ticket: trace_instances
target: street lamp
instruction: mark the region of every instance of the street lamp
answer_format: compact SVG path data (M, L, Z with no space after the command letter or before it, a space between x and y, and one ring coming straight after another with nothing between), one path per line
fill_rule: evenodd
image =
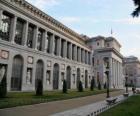
M128 81L127 83L128 79L128 75L126 73L125 80L126 93L128 93Z
M106 69L105 73L107 77L107 96L105 97L109 98L110 97L109 90L109 62L107 58L105 60L105 65Z

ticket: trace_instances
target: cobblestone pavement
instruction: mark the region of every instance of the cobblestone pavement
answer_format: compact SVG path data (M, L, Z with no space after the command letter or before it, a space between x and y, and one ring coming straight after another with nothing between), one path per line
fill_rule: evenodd
M23 106L17 107L12 108L0 109L0 116L48 116L52 114L59 113L57 112L62 112L68 110L76 108L87 105L101 101L106 99L106 93L102 94L101 94L90 96L78 98L66 100L58 101L51 102L38 104L34 105ZM123 94L124 90L119 90L121 91L110 92L111 96L117 96Z

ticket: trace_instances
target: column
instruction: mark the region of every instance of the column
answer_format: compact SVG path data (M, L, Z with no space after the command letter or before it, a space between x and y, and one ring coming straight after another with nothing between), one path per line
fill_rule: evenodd
M70 43L69 48L70 46L69 50L70 56L70 60L72 60L72 43Z
M81 62L81 48L79 46L79 62Z
M53 54L54 54L54 38L55 40L54 35L53 33L50 37L50 46L49 50L50 48L50 53Z
M75 44L74 49L74 60L77 61L77 46Z
M46 29L43 33L42 48L42 51L46 53L47 51L48 41L47 36L47 32Z
M0 27L2 22L2 17L3 11L4 10L0 9Z
M83 50L83 64L85 61L85 50Z
M60 56L61 56L61 38L59 36L58 41L58 43L57 48L58 46L57 51L57 55Z
M109 84L111 88L113 84L112 71L112 58L110 56L109 61L110 68L109 71L110 69L109 73L110 71L109 77L110 81Z
M15 15L13 19L12 17L12 21L11 25L10 29L11 27L10 32L10 40L13 44L14 42L16 29L17 17Z
M64 54L64 58L68 57L67 56L67 41L65 41L64 44L64 52L63 50Z
M33 44L33 48L37 50L37 46L38 36L38 27L36 26L35 30L34 28L34 33Z
M22 45L26 46L27 44L28 32L28 26L29 24L27 20L24 25L23 32L23 38Z

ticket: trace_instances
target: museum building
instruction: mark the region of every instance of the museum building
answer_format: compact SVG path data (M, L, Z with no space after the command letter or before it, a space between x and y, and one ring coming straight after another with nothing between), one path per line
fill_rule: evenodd
M50 16L46 14L40 10L24 0L0 0L0 69L1 77L7 77L7 87L8 91L34 91L37 85L37 82L39 79L42 80L43 88L45 90L53 90L62 89L62 83L65 78L66 80L68 89L73 89L77 88L77 85L80 80L82 81L84 88L88 88L90 86L90 82L93 77L93 70L91 62L92 58L92 53L90 49L86 43L87 39L82 36L67 27Z

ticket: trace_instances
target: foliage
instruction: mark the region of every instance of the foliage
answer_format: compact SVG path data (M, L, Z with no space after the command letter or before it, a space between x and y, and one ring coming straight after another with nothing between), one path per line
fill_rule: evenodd
M63 93L67 93L67 83L65 79L63 81Z
M99 80L98 85L98 89L101 90L101 84Z
M91 81L90 90L93 91L95 86L95 80L93 78Z
M107 89L107 85L105 81L104 85L104 89Z
M81 81L79 81L78 87L78 91L81 92L83 92L83 86Z
M0 85L0 98L2 98L6 97L7 91L7 86L6 77L4 77L1 82Z
M37 82L36 95L38 96L42 96L43 94L43 87L42 80L40 79L38 79Z
M136 8L135 9L132 13L133 18L134 17L138 17L140 13L140 0L133 0L134 4Z

